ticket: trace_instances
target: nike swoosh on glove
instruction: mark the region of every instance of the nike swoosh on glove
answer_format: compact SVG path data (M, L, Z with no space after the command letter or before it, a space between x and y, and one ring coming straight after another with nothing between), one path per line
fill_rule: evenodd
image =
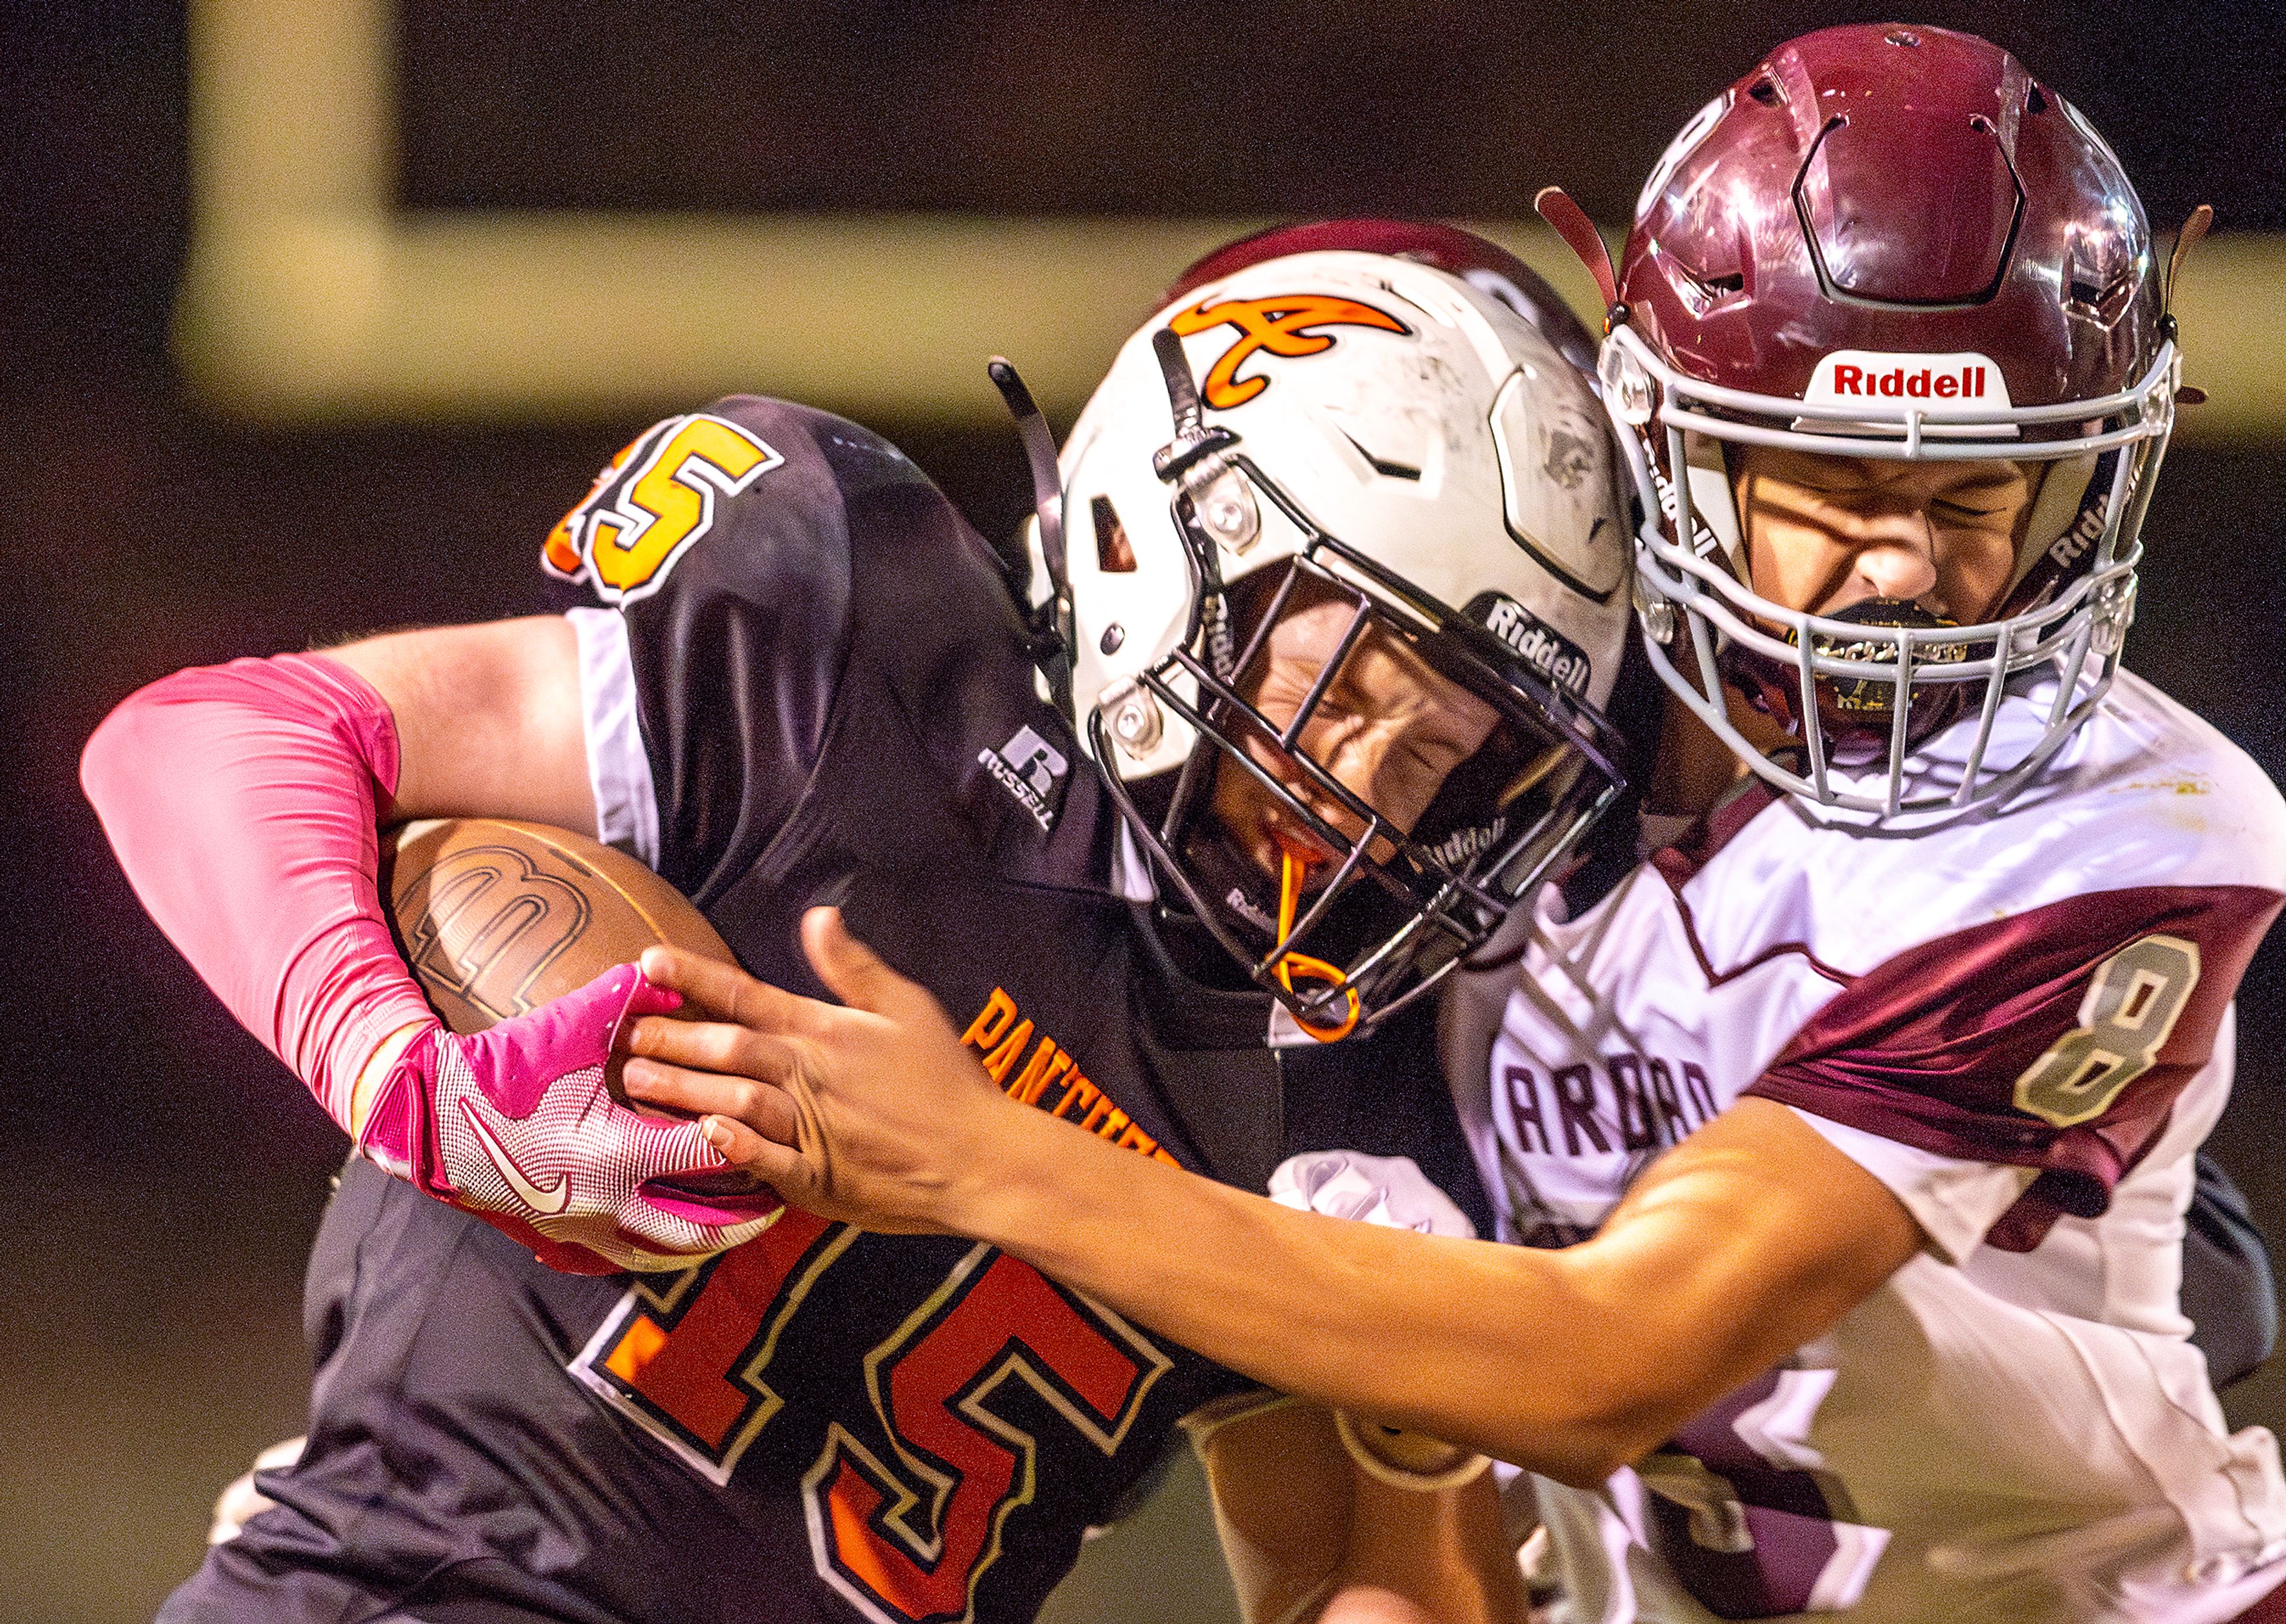
M1267 1185L1272 1201L1292 1209L1433 1234L1475 1239L1473 1222L1407 1156L1374 1156L1346 1149L1301 1154L1281 1163Z
M484 1219L531 1248L540 1261L562 1272L589 1274L682 1269L752 1238L774 1222L784 1206L774 1192L706 1187L729 1164L692 1123L653 1118L617 1103L605 1087L604 1072L618 1030L627 1019L679 1008L679 995L650 985L632 965L617 967L572 993L470 1037L435 1027L414 1038L385 1081L359 1141L359 1153L436 1197Z

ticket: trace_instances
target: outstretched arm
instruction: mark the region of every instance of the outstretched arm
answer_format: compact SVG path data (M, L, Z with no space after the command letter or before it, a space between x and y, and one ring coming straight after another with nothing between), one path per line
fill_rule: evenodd
M1920 1232L1895 1196L1784 1107L1747 1100L1655 1163L1593 1241L1557 1252L1396 1232L1297 1212L1117 1148L1000 1095L929 997L848 937L831 911L813 911L803 928L812 962L847 1008L796 998L726 967L657 949L645 956L646 973L722 1019L714 1024L644 1021L633 1033L628 1089L650 1101L706 1113L710 1142L800 1205L878 1228L954 1232L989 1242L1218 1361L1280 1389L1460 1443L1575 1484L1595 1484L1654 1446L1695 1413L1829 1328L1914 1253Z

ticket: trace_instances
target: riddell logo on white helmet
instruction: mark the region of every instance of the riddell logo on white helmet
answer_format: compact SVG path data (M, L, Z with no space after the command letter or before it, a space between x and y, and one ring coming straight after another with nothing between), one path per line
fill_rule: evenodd
M1805 404L1855 405L1871 402L1924 405L1940 409L1969 407L1983 411L2006 411L2012 405L2001 370L1983 354L1972 352L1941 354L1845 351L1830 353L1820 360L1802 398Z

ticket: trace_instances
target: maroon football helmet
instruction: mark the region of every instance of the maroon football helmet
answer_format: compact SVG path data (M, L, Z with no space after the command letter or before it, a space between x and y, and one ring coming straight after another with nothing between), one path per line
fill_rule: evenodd
M2179 364L2145 212L2114 154L2083 117L2003 51L1975 37L1934 28L1872 24L1830 28L1784 43L1691 121L1647 179L1621 261L1602 377L1641 485L1646 516L1638 580L1652 661L1670 686L1763 777L1793 794L1878 816L1986 805L2015 792L2093 711L2115 668L2132 607L2138 533L2172 422ZM1768 445L1833 456L2048 462L2007 589L1990 624L1959 627L1904 603L1846 619L1793 611L1753 590L1731 491L1730 447ZM1795 765L1765 757L1730 723L1718 676L1727 676L1796 735ZM2044 729L1994 729L2004 696L2046 682L2051 688ZM1916 753L1941 727L1982 707L1982 724L1963 751ZM1699 682L1683 676L1668 656L1687 625Z
M1409 259L1462 278L1525 318L1562 355L1592 378L1596 371L1596 343L1585 326L1542 278L1513 254L1476 233L1444 224L1363 217L1307 222L1273 228L1237 240L1208 254L1184 272L1169 288L1163 303L1173 304L1198 288L1265 260L1312 251L1339 250L1392 256Z

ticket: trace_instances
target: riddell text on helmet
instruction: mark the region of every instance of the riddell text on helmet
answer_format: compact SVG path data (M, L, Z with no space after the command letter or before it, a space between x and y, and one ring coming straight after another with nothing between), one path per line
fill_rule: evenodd
M1982 409L2010 409L2007 386L1998 368L1986 356L1970 351L1948 354L1888 353L1848 351L1830 353L1820 359L1803 397L1805 403L1894 400L1975 406Z

